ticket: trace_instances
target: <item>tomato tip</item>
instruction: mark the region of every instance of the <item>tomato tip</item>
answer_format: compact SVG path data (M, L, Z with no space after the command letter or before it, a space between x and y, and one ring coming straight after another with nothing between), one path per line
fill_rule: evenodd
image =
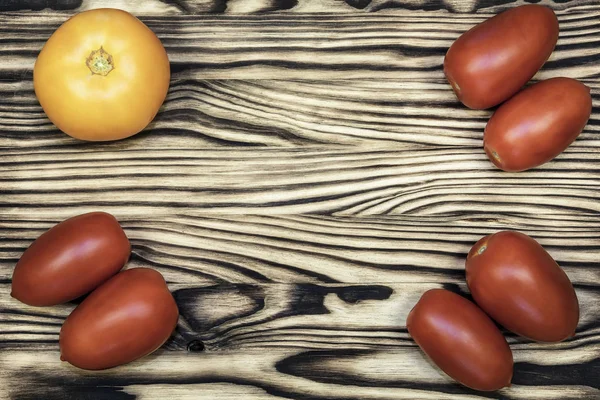
M484 150L486 154L492 163L497 167L502 170L506 171L505 167L503 165L503 161L498 152L493 149L491 149L485 142L484 144Z
M489 236L486 236L478 241L471 249L467 255L467 261L468 261L473 258L482 254L487 250L488 246L488 240Z

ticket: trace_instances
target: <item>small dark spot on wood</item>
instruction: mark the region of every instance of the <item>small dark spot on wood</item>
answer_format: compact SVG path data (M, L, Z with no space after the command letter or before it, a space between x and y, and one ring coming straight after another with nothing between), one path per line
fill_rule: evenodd
M210 8L210 13L223 13L226 11L227 7L227 0L217 0L213 2L213 5L211 9Z
M389 298L394 291L390 287L379 285L371 285L369 286L350 286L341 288L336 292L339 298L347 303L354 304L364 300L385 300Z
M371 2L371 0L346 0L346 3L351 6L357 9L363 9L367 7Z
M276 9L279 10L288 10L292 9L298 5L298 0L277 0L276 3Z
M196 340L192 341L188 344L187 349L190 352L202 352L205 350L205 346L203 342L199 340Z
M290 314L301 315L315 315L328 314L329 310L324 305L324 298L327 293L327 288L321 287L317 285L307 284L297 285L297 287L292 293L293 305L291 310L289 310Z

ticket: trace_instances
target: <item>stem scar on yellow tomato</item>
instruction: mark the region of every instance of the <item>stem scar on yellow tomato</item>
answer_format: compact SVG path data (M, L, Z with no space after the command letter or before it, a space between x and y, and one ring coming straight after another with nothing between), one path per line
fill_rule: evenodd
M156 116L167 95L170 81L170 66L167 52L158 37L142 22L134 16L123 10L104 8L81 12L67 20L52 34L39 53L33 71L34 91L44 111L52 123L63 132L77 139L91 141L105 141L118 140L137 134L148 126Z
M86 64L92 73L93 74L104 76L108 75L114 68L114 64L113 57L103 49L102 45L98 50L93 50L90 54L86 61Z

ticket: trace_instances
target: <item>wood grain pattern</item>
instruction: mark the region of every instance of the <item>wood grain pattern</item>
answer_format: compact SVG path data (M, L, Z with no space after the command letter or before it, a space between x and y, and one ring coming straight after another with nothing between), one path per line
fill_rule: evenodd
M546 399L593 398L598 392L598 385L593 383L600 368L595 352L599 351L600 292L594 288L577 286L577 290L582 306L591 311L581 321L576 338L554 345L529 343L509 335L509 341L515 353L515 377L512 388L490 396L463 389L432 368L408 335L405 326L406 315L424 289L441 286L436 284L339 285L283 284L234 284L199 287L171 284L182 313L177 332L158 354L111 372L91 373L60 365L55 348L60 322L73 306L66 306L33 316L12 315L12 305L5 305L3 327L1 362L12 365L11 372L26 381L7 386L13 396L31 398L52 392L52 399L88 393L98 395L96 387L100 386L113 395L130 393L145 398L156 398L154 390L191 395L196 390L208 398L230 398L238 391L252 400L263 391L278 398L409 399L443 398L452 399L495 397L506 394L503 398L524 399L542 393ZM21 374L34 365L42 366L34 376ZM462 293L465 285L444 284L446 288ZM26 325L30 326L26 334L11 327ZM220 391L210 390L217 383ZM187 356L181 356L187 347Z
M51 152L64 148L106 149L193 148L244 146L261 147L293 147L343 145L395 148L399 149L424 146L435 148L442 146L482 148L483 131L492 112L469 110L458 102L446 81L415 82L400 80L344 80L329 82L320 81L262 80L213 80L173 79L167 99L156 119L144 132L127 141L109 145L85 145L63 134L47 119L36 98L31 80L0 82L0 117L0 147L13 147L37 149L44 148ZM600 108L595 106L590 121L576 142L577 146L596 151L600 145ZM583 81L591 88L594 104L600 104L600 83L594 79Z
M328 81L332 79L387 79L439 81L444 79L442 68L443 58L449 46L462 33L493 14L461 14L454 16L439 12L402 12L398 13L342 14L294 14L283 16L279 14L249 15L202 15L147 16L141 18L160 37L168 51L174 79L311 79ZM555 51L536 79L544 79L558 75L582 79L596 79L599 75L597 64L600 59L600 32L597 28L600 12L600 8L584 13L558 12L561 31L560 40ZM4 13L0 15L0 34L4 38L0 54L0 80L30 80L35 58L46 39L69 15L47 12L44 16L41 27L35 13Z
M455 400L494 399L542 399L555 400L597 399L598 390L585 384L597 376L598 366L585 351L556 349L522 352L514 368L520 377L512 388L498 393L477 393L449 383L425 361L417 349L403 348L380 350L311 350L289 347L283 348L191 354L182 357L166 350L128 367L115 370L110 374L77 371L58 362L58 353L54 351L7 351L0 354L0 360L13 364L13 370L23 377L19 384L10 383L7 387L12 398L57 400L69 398L130 399L181 398L231 399L237 396L252 400L282 398L314 400L321 399L451 399ZM535 361L550 357L558 358L554 372L545 365L539 365ZM568 360L577 355L581 363L573 364ZM555 381L556 385L548 385L547 381ZM381 369L381 365L388 366L389 370ZM40 371L32 375L32 370Z
M505 0L501 1L493 0L146 0L142 1L132 0L4 0L0 5L0 11L42 10L47 9L76 12L103 7L112 7L121 8L133 13L188 14L215 14L219 13L240 14L279 12L333 12L340 13L384 11L388 10L425 11L442 11L454 13L491 12L497 13L508 8L528 3L522 0ZM557 10L569 10L576 11L593 9L598 3L594 0L543 0L537 2Z
M0 168L0 180L4 193L0 200L0 206L16 217L26 217L33 208L44 213L76 213L94 206L122 215L192 209L196 212L238 214L406 214L425 215L490 212L501 214L515 212L552 215L556 213L593 214L600 211L598 153L596 148L573 146L552 163L525 173L508 174L494 168L479 147L437 150L412 148L402 149L265 149L260 151L235 148L192 150L169 149L143 150L135 147L135 140L118 144L129 147L102 151L102 146L61 150L6 150Z
M583 313L576 337L557 345L536 344L508 335L516 359L514 387L506 392L506 398L523 399L543 393L545 399L592 398L599 392L593 377L600 371L597 354L600 349L600 291L597 286L600 270L596 251L600 233L597 215L576 218L556 216L536 219L516 216L500 220L486 215L479 218L373 217L367 218L345 217L286 216L166 217L156 215L121 219L134 248L130 267L155 267L165 275L180 307L181 317L176 334L160 353L130 366L99 374L84 373L68 367L58 369L57 336L62 321L74 306L70 305L43 309L26 307L11 299L1 301L0 342L0 361L13 366L4 377L8 380L41 363L40 372L31 378L37 385L15 384L11 393L20 398L34 398L42 393L54 393L49 399L98 393L94 388L101 385L112 396L134 394L141 398L152 398L159 393L189 396L197 390L208 398L230 398L239 392L253 400L267 394L277 397L294 398L394 399L411 398L483 398L478 394L458 387L429 365L406 332L405 317L424 290L441 286L465 295L463 262L467 250L479 237L500 229L518 229L538 239L565 269L575 284ZM23 218L17 221L6 221L2 236L6 238L0 253L3 282L7 282L14 263L27 244L55 221Z
M535 80L561 75L582 79L592 90L594 109L589 124L575 143L553 162L525 173L510 174L495 170L482 152L481 136L490 111L468 111L457 102L440 69L446 49L461 33L494 13L526 2L505 0L0 0L0 399L20 400L139 399L346 399L561 399L600 399L600 108L600 5L594 0L540 1L556 10L562 27L558 47ZM469 297L464 278L464 259L469 249L482 235L513 228L535 237L562 266L575 285L582 311L576 337L559 344L536 344L506 333L516 359L513 387L494 393L479 393L457 385L432 365L408 336L405 318L424 290L440 286ZM134 247L127 268L151 267L165 275L182 314L173 337L155 354L126 366L103 372L83 372L59 361L57 339L62 322L79 301L51 308L27 307L8 296L14 265L31 242L54 224L73 215L96 210L112 212L121 222ZM31 68L47 37L72 13L104 6L123 8L140 16L162 39L172 63L172 84L165 104L150 128L135 137L114 143L81 143L59 132L45 116L33 92Z
M446 49L459 34L484 18L478 16L450 17L433 12L414 15L318 16L313 14L282 18L278 16L228 17L148 17L144 19L158 34L165 44L172 62L173 76L170 93L156 120L145 132L134 139L137 147L181 145L193 148L199 146L300 146L329 144L354 145L393 145L397 144L480 146L483 129L492 112L468 110L457 101L443 76L441 65ZM0 34L3 39L0 58L0 147L74 146L79 144L58 131L46 118L33 92L32 71L35 58L46 39L65 18L62 14L44 13L46 27L40 28L33 14L0 14ZM597 28L598 12L582 14L561 14L561 36L557 50L535 79L564 76L582 79L591 88L595 106L591 120L578 142L587 147L598 146L600 112L596 104L600 95L597 66L600 61L600 32ZM439 30L428 29L430 21L439 21Z
M574 282L584 285L595 285L600 279L600 261L597 256L600 239L600 218L597 213L576 216L571 213L533 217L529 214L499 217L497 213L456 216L383 216L363 217L224 215L164 215L153 213L134 216L126 212L116 213L133 245L132 266L159 267L170 283L180 284L253 283L330 283L415 282L456 283L464 281L464 261L470 247L481 237L503 229L518 229L534 237L544 245L569 274ZM38 218L52 213L39 212L34 216L20 215L16 220L4 213L0 259L2 263L0 282L8 282L18 257L37 236L71 214L71 210L57 208L54 217Z

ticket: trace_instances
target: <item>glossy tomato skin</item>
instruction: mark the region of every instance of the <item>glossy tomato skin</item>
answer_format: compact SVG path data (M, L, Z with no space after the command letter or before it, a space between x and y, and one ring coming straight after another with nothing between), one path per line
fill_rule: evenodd
M559 30L558 21L553 11L547 7L536 5L525 5L507 10L477 25L459 37L449 49L444 60L444 71L459 100L466 106L473 109L486 109L497 105L511 97L531 79L548 59L553 51L558 39Z
M521 171L536 167L553 159L568 147L579 135L587 123L592 111L592 100L589 88L576 80L568 78L553 78L535 84L525 89L499 107L488 122L484 134L484 150L493 164L505 171Z
M426 292L409 314L407 321L408 331L414 340L436 365L458 382L470 388L482 391L494 391L510 385L513 372L513 360L512 353L503 335L489 317L473 303L457 294L443 289L433 289Z
M93 212L70 218L56 225L36 239L22 255L15 268L12 279L12 296L22 302L34 306L52 306L73 300L89 292L118 272L128 260L131 248L129 240L114 216L103 212Z
M511 231L503 231L483 238L474 245L467 258L466 265L467 284L477 304L489 315L507 329L524 337L542 342L558 342L573 336L579 320L579 306L575 291L568 277L553 259L537 241L522 233Z
M95 9L80 13L72 17L56 30L44 46L35 63L33 75L35 93L48 118L61 130L72 137L89 141L104 141L121 139L136 134L145 128L155 117L167 94L170 78L170 67L167 53L157 36L144 24L134 16L124 11L115 9ZM95 59L92 54L103 56Z
M60 333L59 342L62 360L82 369L95 370L105 369L131 362L155 351L169 338L175 328L178 318L178 307L160 272L146 268L136 268L120 272L89 295L71 314L64 323Z

